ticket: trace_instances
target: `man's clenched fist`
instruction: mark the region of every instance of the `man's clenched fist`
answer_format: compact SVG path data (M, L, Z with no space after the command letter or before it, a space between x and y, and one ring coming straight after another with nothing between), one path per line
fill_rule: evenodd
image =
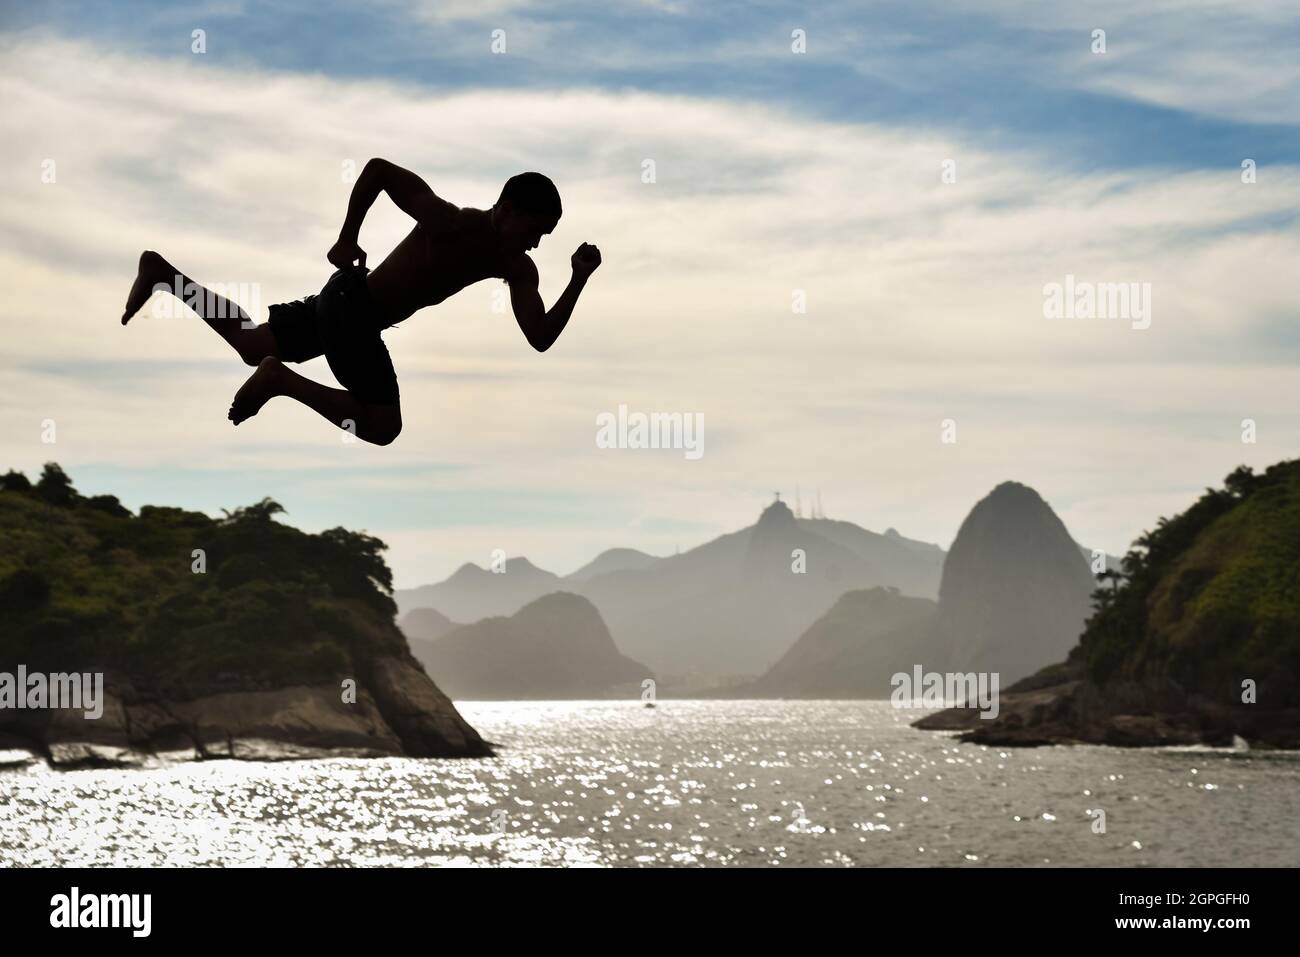
M601 264L601 255L599 249L594 244L582 243L571 257L571 262L574 273L586 277L591 275Z

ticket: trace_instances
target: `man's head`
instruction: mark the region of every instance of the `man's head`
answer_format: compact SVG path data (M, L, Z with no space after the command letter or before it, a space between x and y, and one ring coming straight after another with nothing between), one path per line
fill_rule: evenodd
M509 251L521 253L536 247L544 236L553 230L562 212L560 196L553 182L541 173L525 172L512 177L507 181L493 210L493 223L501 239L502 246Z

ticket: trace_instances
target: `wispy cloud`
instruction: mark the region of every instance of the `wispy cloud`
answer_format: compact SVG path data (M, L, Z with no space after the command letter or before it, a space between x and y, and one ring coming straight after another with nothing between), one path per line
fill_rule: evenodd
M133 51L25 32L1 37L5 204L0 209L0 270L6 277L0 449L5 461L31 470L46 458L158 501L213 508L272 493L304 524L361 526L393 540L398 582L413 585L499 547L565 571L612 544L665 552L750 521L770 487L822 487L831 514L947 543L972 502L1006 477L1032 483L1059 508L1078 538L1118 551L1145 525L1242 461L1264 464L1293 453L1300 436L1293 368L1300 352L1291 279L1300 170L1261 155L1258 183L1242 184L1235 154L1218 163L1082 170L1051 141L1013 146L923 118L865 122L744 97L578 86L538 91L507 88L436 90L405 80L335 77ZM405 434L389 449L347 444L310 413L280 399L237 431L224 420L225 405L247 371L197 319L139 319L124 331L115 322L140 248L157 248L201 281L259 282L262 307L318 290L348 194L343 163L382 155L421 171L439 193L462 205L490 205L504 177L525 167L549 171L565 194L566 218L537 256L548 302L563 288L569 253L583 239L600 242L606 259L562 341L545 357L530 353L509 317L491 311L492 284L478 285L387 335L403 385ZM705 458L594 448L595 415L617 407L704 412L709 433ZM1151 282L1155 317L1146 332L1113 322L1050 322L1042 317L1043 285L1069 274L1088 280ZM408 223L381 200L361 237L373 263L401 237ZM1241 418L1261 421L1258 446L1239 443ZM958 445L940 445L939 422L957 419ZM654 524L667 518L701 530L696 540ZM41 421L58 421L58 445L40 444ZM793 290L806 292L808 313L791 312ZM940 182L943 161L956 161L957 182ZM40 181L44 160L56 161L57 182ZM656 183L641 182L644 160L655 160ZM329 382L323 361L303 371Z

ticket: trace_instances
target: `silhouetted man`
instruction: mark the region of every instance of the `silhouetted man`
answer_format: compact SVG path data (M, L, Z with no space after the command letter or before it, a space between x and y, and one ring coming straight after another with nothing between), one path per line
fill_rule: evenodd
M532 171L510 178L490 210L462 209L438 197L419 176L379 158L370 160L354 185L339 238L326 257L337 269L318 295L269 307L269 322L254 327L238 304L194 284L154 251L144 251L121 321L126 324L157 288L176 293L187 292L185 301L256 370L235 395L228 416L236 425L256 414L269 399L281 395L296 399L333 423L374 444L387 445L399 435L402 426L397 378L380 331L484 278L502 278L508 283L513 313L528 342L540 352L549 348L563 331L589 276L602 263L598 248L584 242L571 257L572 279L551 310L546 310L538 292L538 271L527 253L555 228L562 212L559 194L550 178ZM366 255L357 242L362 220L381 191L417 222L414 228L372 272L366 269ZM303 362L323 354L343 389L326 387L286 368L283 362Z

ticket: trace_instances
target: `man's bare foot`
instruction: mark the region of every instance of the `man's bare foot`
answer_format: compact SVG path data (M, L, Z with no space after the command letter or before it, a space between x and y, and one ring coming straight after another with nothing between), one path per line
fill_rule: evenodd
M129 293L125 309L121 317L121 322L124 326L149 299L158 283L167 284L173 277L175 269L154 251L146 250L140 256L137 275Z
M263 358L254 372L237 392L228 413L228 418L236 425L257 414L268 400L278 394L283 366L279 359L272 356Z

